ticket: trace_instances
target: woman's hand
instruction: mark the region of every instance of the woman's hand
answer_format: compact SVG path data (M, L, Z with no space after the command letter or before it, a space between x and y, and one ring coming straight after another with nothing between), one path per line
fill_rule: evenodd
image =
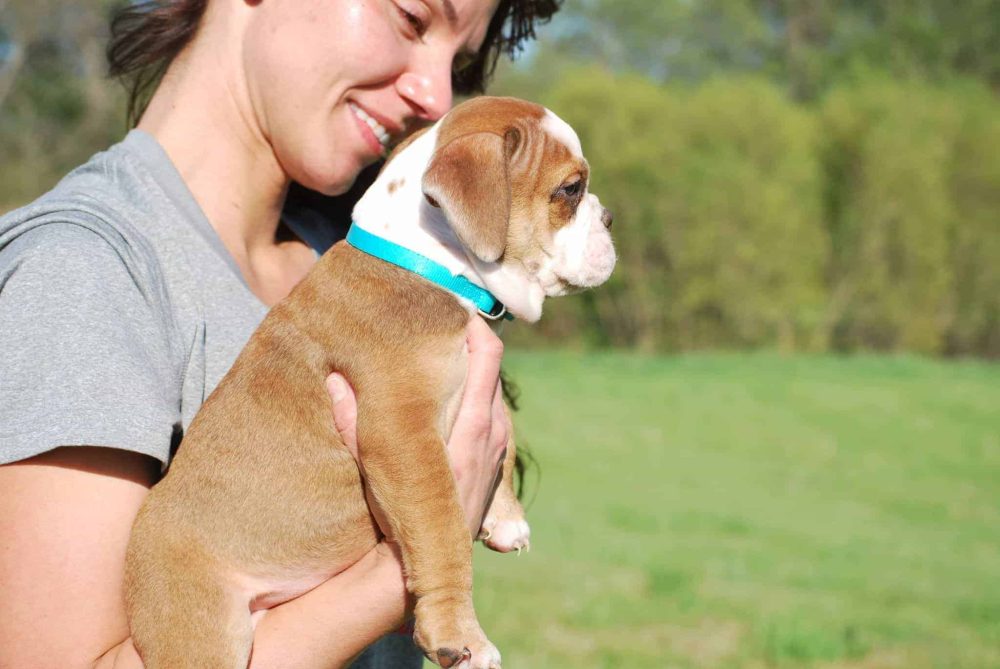
M473 537L478 534L485 512L495 490L511 428L503 403L499 380L500 364L504 345L481 318L472 318L467 326L468 370L462 402L446 449L470 532ZM359 459L356 436L357 405L353 392L342 376L333 373L326 381L333 403L334 418L341 436L364 472L363 462ZM383 533L388 532L388 525L370 494L368 504Z

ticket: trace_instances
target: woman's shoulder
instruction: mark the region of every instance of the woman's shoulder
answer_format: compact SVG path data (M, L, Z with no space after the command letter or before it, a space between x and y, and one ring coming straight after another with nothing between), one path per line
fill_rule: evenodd
M57 304L57 295L76 295L77 306L96 312L101 304L124 311L138 300L151 310L158 322L169 323L170 306L160 260L153 241L135 223L131 205L118 193L126 167L113 146L73 171L51 190L32 202L0 217L0 291L6 292L4 301L9 310L17 306Z
M183 218L184 213L171 206L136 146L142 145L131 133L126 139L97 154L68 174L49 191L33 201L0 217L0 276L25 254L58 257L64 260L78 259L93 264L102 261L124 266L129 273L152 282L161 280L159 264L164 239L172 229L180 228L173 219Z
M44 213L0 221L0 301L10 318L35 318L39 313L78 314L81 325L90 328L95 320L106 319L113 313L141 325L141 329L148 334L158 331L164 340L172 334L174 319L159 260L145 242L111 220L80 212L55 209Z
M27 234L38 240L55 242L87 231L112 243L126 244L130 242L141 242L143 237L131 223L128 180L125 176L128 171L127 161L118 144L109 149L94 155L90 160L72 171L50 190L31 202L0 216L0 251L15 240Z
M126 218L100 202L92 191L75 198L70 194L47 194L30 204L0 217L0 287L13 271L27 267L47 268L54 272L67 272L86 268L91 275L115 272L127 274L140 284L153 285L160 281L160 270L157 256L149 240Z

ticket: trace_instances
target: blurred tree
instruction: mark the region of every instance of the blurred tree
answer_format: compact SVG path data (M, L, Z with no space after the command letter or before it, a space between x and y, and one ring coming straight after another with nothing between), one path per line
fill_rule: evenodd
M81 3L70 0L34 0L9 2L0 7L0 23L6 42L4 68L0 77L0 147L6 167L0 186L0 211L34 197L53 184L61 175L122 134L125 128L120 94L115 84L106 80L103 52L106 39L107 12L111 3L106 1Z
M1000 359L1000 105L996 98L977 86L963 85L954 87L950 96L954 104L960 105L961 119L947 172L956 213L950 262L954 277L953 320L946 334L945 351L952 354L973 352Z
M831 214L828 223L834 251L830 321L834 346L843 349L870 347L891 350L909 349L932 353L942 349L952 277L949 259L949 243L955 214L948 187L947 170L958 120L953 110L934 91L919 85L900 86L877 80L862 86L837 90L826 103L823 115L835 190L830 195Z
M686 99L684 127L664 130L684 133L684 152L669 166L663 196L670 200L670 210L661 222L670 240L672 266L675 270L676 300L672 301L675 324L684 348L703 346L776 346L787 350L809 348L824 300L823 274L829 255L828 240L821 229L821 184L813 118L764 81L717 79L701 87Z
M583 0L566 6L549 53L558 52L601 63L617 71L633 70L662 82L670 78L696 82L722 72L752 72L766 75L786 85L796 98L812 99L835 82L871 69L886 70L894 74L939 79L955 73L979 78L996 89L1000 87L1000 1L987 0L704 0L695 3L688 0Z
M669 79L698 80L726 71L758 69L766 64L774 47L773 31L755 5L754 0L704 0L697 2L682 0L582 0L576 3L567 3L548 51L566 54L577 60L593 60L615 71L635 71L658 81Z

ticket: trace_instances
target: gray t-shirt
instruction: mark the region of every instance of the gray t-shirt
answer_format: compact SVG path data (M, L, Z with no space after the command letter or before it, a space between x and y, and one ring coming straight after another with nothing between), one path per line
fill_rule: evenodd
M150 134L134 129L122 142L98 154L33 203L0 218L0 464L20 460L62 446L85 445L115 447L151 455L165 464L200 406L228 369L268 309L249 289L236 265L161 146ZM397 635L370 649L355 667L419 667L422 659L410 642Z
M0 218L0 338L4 342L0 386L0 463L18 460L64 445L111 446L148 454L166 463L172 447L209 393L220 380L268 309L246 286L239 270L167 156L152 135L137 130L63 179L54 189L31 204Z

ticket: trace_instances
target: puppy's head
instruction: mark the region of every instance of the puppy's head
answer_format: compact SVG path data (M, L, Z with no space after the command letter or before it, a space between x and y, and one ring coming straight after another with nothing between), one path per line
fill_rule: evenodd
M430 205L441 209L460 242L464 245L491 290L516 314L531 321L539 315L517 312L511 290L540 290L538 312L542 297L562 295L606 282L615 266L615 253L609 232L612 216L589 190L589 165L583 157L579 139L570 126L542 106L511 98L479 97L456 107L438 124L434 152L423 177L423 192Z

